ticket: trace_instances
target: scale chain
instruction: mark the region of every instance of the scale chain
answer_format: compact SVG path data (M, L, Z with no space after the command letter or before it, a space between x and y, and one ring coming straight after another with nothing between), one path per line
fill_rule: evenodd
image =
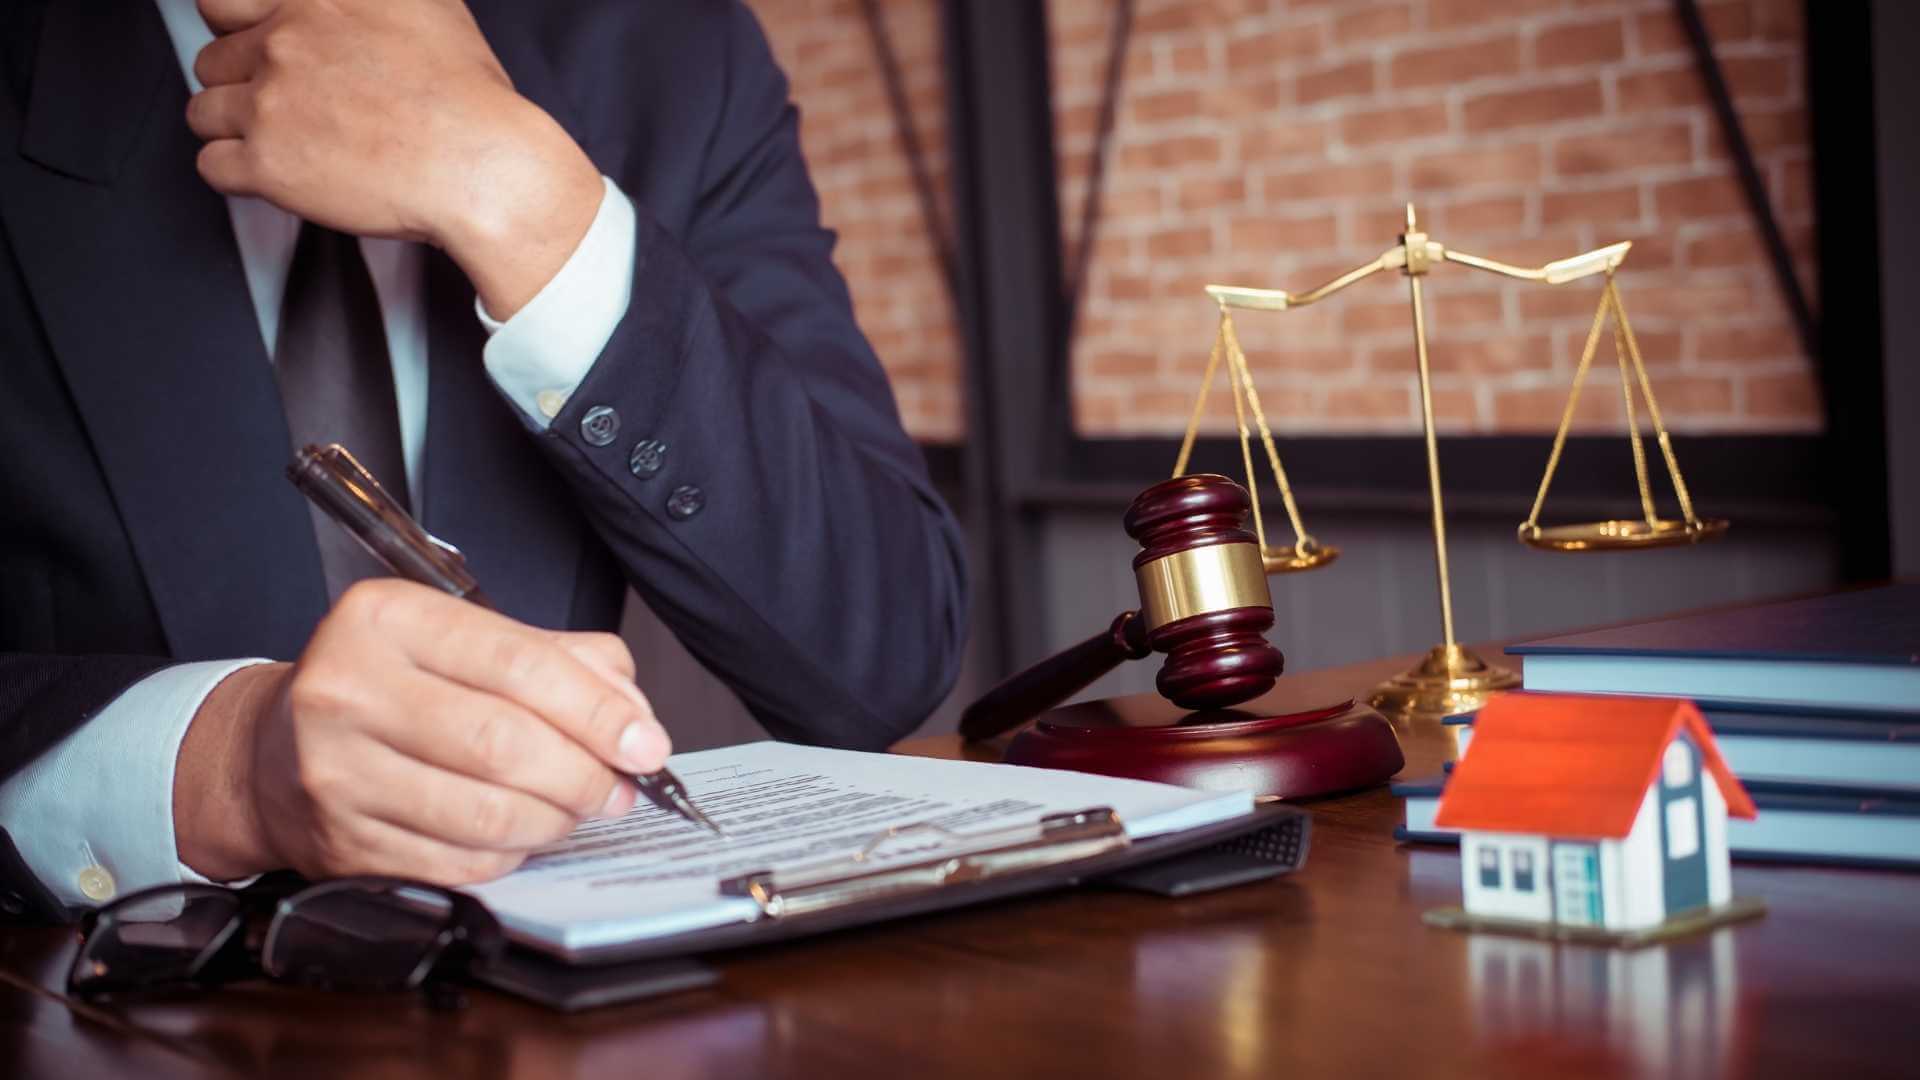
M1267 549L1263 518L1260 508L1257 484L1253 469L1250 445L1250 435L1246 420L1241 388L1230 374L1229 382L1232 389L1235 414L1239 435L1244 467L1248 483L1248 491L1258 546L1263 560ZM1231 321L1222 309L1221 339L1230 338ZM1229 364L1233 363L1234 349L1228 348Z
M1596 310L1574 377L1573 384L1558 427L1535 499L1522 529L1526 531L1536 530L1538 517L1561 458L1582 387L1596 350L1609 307L1608 298L1603 294L1602 302Z
M1255 387L1244 351L1237 337L1237 331L1231 318L1223 307L1221 332L1226 342L1229 363L1237 372L1256 422L1264 449L1278 486L1289 521L1294 533L1296 551L1302 553L1310 551L1318 545L1306 531ZM1249 484L1256 482L1249 464Z
M1204 408L1217 372L1223 349L1223 334L1217 333L1209 357L1199 392L1189 419L1172 475L1176 478L1185 474L1189 460L1197 438L1198 428ZM1221 305L1221 315L1223 322L1227 317L1226 307Z
M1628 347L1628 351L1646 403L1685 521L1690 528L1697 527L1698 523L1689 494L1667 431L1651 389L1650 381L1613 275L1608 273L1605 288Z
M1651 489L1643 442L1639 429L1632 391L1633 381L1629 371L1629 361L1617 309L1614 313L1613 332L1615 354L1620 373L1625 416L1644 519L1650 529L1657 526L1657 513ZM1603 304L1607 303L1603 293Z

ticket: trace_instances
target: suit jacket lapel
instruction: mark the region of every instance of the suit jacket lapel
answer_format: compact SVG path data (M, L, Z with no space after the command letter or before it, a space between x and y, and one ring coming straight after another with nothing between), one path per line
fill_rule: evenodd
M154 5L64 0L47 6L27 116L6 118L19 136L19 154L0 153L5 222L44 324L136 552L175 656L296 655L325 607L325 593L307 511L283 475L289 437L223 201L194 171L198 142L184 124L187 91Z

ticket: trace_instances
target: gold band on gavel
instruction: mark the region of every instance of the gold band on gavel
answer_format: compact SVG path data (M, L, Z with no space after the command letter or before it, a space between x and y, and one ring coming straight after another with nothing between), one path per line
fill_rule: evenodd
M1272 607L1262 559L1258 546L1248 543L1224 543L1195 548L1168 555L1139 566L1136 571L1143 613L1149 631L1188 616L1245 607Z

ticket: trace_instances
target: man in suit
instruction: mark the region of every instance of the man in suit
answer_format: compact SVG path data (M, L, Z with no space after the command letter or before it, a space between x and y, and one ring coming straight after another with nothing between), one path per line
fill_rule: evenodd
M235 879L283 865L314 875L381 871L453 884L497 876L586 817L624 812L636 796L621 774L658 768L669 749L613 629L629 582L703 663L725 678L771 732L786 738L878 749L922 720L955 679L966 611L960 542L851 312L797 144L795 114L757 26L739 2L444 0L33 0L0 15L5 81L0 97L0 764L0 915L56 916L156 882ZM308 509L281 473L294 445L339 439L354 449L434 533L460 546L501 614L387 578Z

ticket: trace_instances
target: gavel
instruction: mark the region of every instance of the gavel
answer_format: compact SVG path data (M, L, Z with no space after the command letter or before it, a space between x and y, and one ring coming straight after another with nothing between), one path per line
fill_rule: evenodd
M1142 606L1118 615L1106 630L1001 682L963 712L960 734L974 740L993 738L1065 700L1126 659L1140 659L1157 650L1168 655L1155 681L1160 694L1183 709L1228 708L1267 693L1283 670L1284 656L1263 637L1275 620L1257 538L1246 527L1250 499L1245 489L1225 476L1196 473L1159 482L1136 497L1124 517L1124 528L1143 548L1132 560Z

